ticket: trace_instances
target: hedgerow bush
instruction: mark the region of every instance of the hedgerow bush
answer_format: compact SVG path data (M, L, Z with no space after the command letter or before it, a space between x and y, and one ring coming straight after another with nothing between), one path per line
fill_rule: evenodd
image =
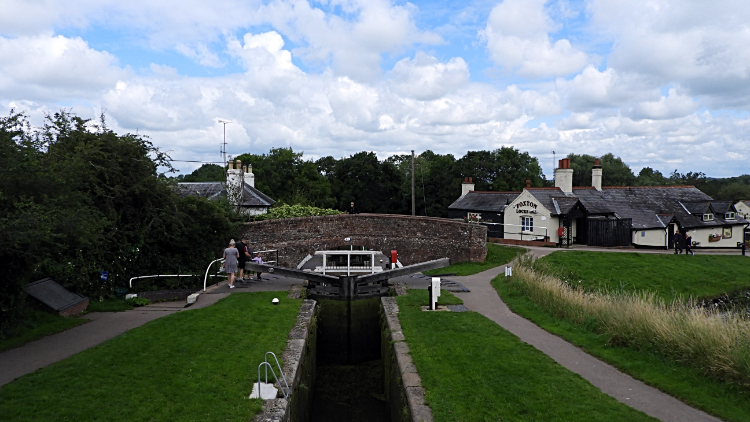
M285 205L269 209L267 213L254 216L255 221L300 217L319 216L334 215L341 214L344 212L332 209L320 208L312 206L294 205Z

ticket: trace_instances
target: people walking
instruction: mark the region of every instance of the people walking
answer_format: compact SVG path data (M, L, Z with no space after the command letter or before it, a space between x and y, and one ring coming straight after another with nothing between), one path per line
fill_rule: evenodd
M247 241L244 237L240 242L236 243L235 247L238 251L239 256L238 259L238 266L237 279L241 282L244 278L244 272L245 262L249 259L247 255Z
M694 253L692 249L692 238L690 234L686 230L685 237L685 253L687 257L687 254L694 255Z
M234 284L235 274L237 272L237 268L239 253L235 246L236 244L232 238L229 243L229 247L224 250L223 257L225 261L222 265L223 266L228 277L228 283L230 288L235 288Z
M678 230L676 232L675 230L674 241L674 246L675 250L674 254L681 254L682 252L682 245L683 237L682 233Z

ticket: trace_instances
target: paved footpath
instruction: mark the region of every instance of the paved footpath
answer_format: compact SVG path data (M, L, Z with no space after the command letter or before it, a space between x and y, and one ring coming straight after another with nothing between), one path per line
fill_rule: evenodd
M182 311L201 308L212 305L229 294L215 294L211 295L200 295L199 300L192 306L185 308L185 301L158 303L122 312L92 313L82 316L92 321L68 330L42 338L19 347L0 353L0 386L7 384L19 377L32 372L92 347L132 329L163 316Z
M453 293L462 299L467 308L482 314L517 336L523 341L542 351L564 367L580 375L605 393L630 406L662 421L669 422L704 421L721 421L719 419L687 405L678 400L623 373L612 366L586 353L577 347L554 335L547 332L531 322L513 313L501 299L490 283L493 278L503 273L505 266L500 266L471 276L449 278L465 285L471 292ZM537 257L553 252L557 249L535 248L530 251Z

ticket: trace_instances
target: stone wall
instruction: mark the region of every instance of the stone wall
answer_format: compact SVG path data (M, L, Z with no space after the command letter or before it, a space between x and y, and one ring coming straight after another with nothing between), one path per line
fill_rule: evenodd
M391 250L397 250L400 263L407 265L445 257L450 258L451 262L472 261L476 262L483 261L486 255L486 227L478 224L470 224L439 218L376 214L360 214L354 215L343 214L339 215L282 219L248 223L242 229L242 235L246 236L252 249L257 251L275 249L279 250L279 266L296 267L302 259L316 251L333 249L345 245L364 246L371 250L379 250L389 256Z

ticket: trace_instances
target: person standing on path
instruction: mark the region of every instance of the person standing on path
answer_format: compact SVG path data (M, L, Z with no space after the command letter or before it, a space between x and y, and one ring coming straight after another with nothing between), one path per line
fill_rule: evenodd
M244 266L247 259L246 255L247 251L246 241L244 238L239 242L235 246L238 251L239 256L238 257L238 267L237 278L240 282L244 279Z
M692 238L690 234L686 230L685 237L685 251L686 257L688 254L693 255L695 254L692 250Z
M263 264L263 261L261 257L261 253L259 251L256 256L256 257L253 258L252 261L258 264ZM257 272L257 278L258 280L262 280L261 274L263 273L259 272L261 271Z
M678 230L675 232L674 239L674 244L675 250L674 254L681 254L682 252L682 243L683 237L682 233Z
M222 264L228 277L228 283L230 288L235 288L234 283L235 273L237 272L237 268L239 253L235 246L235 242L232 238L229 243L229 247L224 250L223 257L225 260L223 264Z

